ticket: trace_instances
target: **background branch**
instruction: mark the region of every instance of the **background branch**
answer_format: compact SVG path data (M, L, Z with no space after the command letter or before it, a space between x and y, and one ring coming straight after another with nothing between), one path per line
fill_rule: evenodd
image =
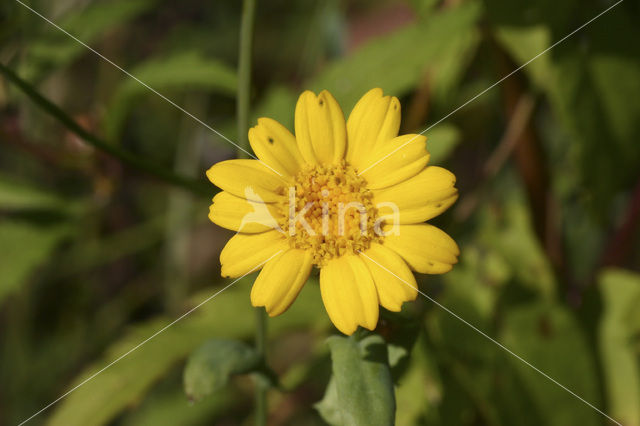
M167 167L149 162L131 153L106 142L86 130L65 112L42 95L30 84L21 78L4 64L0 63L0 71L5 77L25 94L37 105L72 132L92 146L118 159L136 170L140 170L167 183L178 186L198 194L209 197L213 191L208 185L199 183L198 181L175 174Z

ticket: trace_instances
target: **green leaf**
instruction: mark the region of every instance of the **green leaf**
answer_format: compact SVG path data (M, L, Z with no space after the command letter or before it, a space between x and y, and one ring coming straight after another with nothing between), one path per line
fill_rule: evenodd
M427 148L430 154L430 158L429 163L435 165L440 165L448 158L460 141L461 134L457 128L448 124L439 124L425 133L427 137Z
M412 7L419 16L429 16L436 7L438 6L439 0L410 0L409 4L410 3Z
M467 62L478 42L478 33L475 25L481 13L478 2L467 2L443 12L430 14L428 18L402 28L388 35L381 36L367 43L352 54L333 61L317 75L306 82L305 87L317 92L327 88L338 100L346 116L361 96L374 87L381 87L386 94L400 96L414 88L428 72L431 79L430 85L433 97L440 98L446 96L457 82L466 68ZM294 111L297 95L291 90L284 87L274 87L266 94L254 113L254 121L260 117L273 117L292 131ZM427 135L434 145L430 147L433 161L442 162L458 140L457 132L450 127L442 125L431 130ZM420 49L416 50L416 43L420 43Z
M594 359L580 328L572 315L561 306L544 303L536 303L521 307L513 308L505 315L501 343L531 364L596 407L601 407L597 384L596 372ZM577 398L513 356L505 353L514 372L520 379L523 386L533 401L534 409L544 419L543 424L560 426L572 424L589 425L602 425L603 417Z
M640 125L637 119L640 113L640 98L628 94L640 92L640 45L636 42L640 37L637 23L638 15L629 5L623 4L603 16L586 29L537 59L524 69L547 94L556 116L570 137L577 143L567 144L570 150L558 165L557 175L567 174L568 168L576 168L580 181L580 191L586 191L593 211L601 214L607 212L617 191L630 188L637 180L637 166L640 162ZM489 14L497 29L498 38L519 64L524 64L575 28L576 20L585 22L603 10L601 6L585 5L581 8L571 7L571 2L553 3L554 13L548 13L550 0L535 1L524 15L519 5L501 0L490 0Z
M442 397L438 375L433 361L427 352L424 341L419 341L412 352L407 372L400 381L396 393L397 407L395 420L398 426L412 426L420 423L419 418L428 412L433 411Z
M17 181L9 176L0 174L0 210L21 210L44 209L59 209L65 207L65 201L50 192L42 190L34 186L21 182Z
M476 24L481 12L479 2L465 2L459 6L442 12L429 14L428 18L402 28L388 35L381 36L367 43L352 54L333 61L317 75L306 82L305 87L317 91L327 89L338 99L346 117L361 96L374 87L381 87L386 94L400 96L414 88L428 72L431 79L430 84L433 97L442 98L450 92L462 75L479 39ZM297 94L284 87L275 87L268 92L256 109L254 121L260 117L275 118L292 131L293 125L293 115ZM427 133L433 163L444 161L458 141L459 135L455 129L446 125L439 125Z
M70 13L60 21L59 25L71 34L89 45L110 30L125 25L152 7L158 1L154 0L112 0L91 2L86 8ZM51 27L41 39L35 41L28 45L25 60L21 72L28 80L37 80L46 73L49 67L58 67L66 65L82 54L91 54L85 47L65 34ZM40 18L34 17L34 21Z
M492 333L492 318L495 311L498 295L495 288L485 284L485 278L482 274L484 261L478 258L478 252L470 246L465 252L461 262L444 277L444 289L438 301L478 328L490 334ZM447 312L438 308L433 314L427 317L428 325L431 329L432 339L444 348L449 355L463 358L466 363L487 364L495 357L495 351L491 345L487 345L484 337Z
M243 342L236 340L213 339L206 342L190 355L184 371L184 383L185 391L189 398L197 401L210 394L225 387L232 375L247 373L259 365L261 359L260 355L250 346Z
M622 186L629 186L637 180L637 166L640 162L640 147L637 142L640 137L640 127L637 118L640 114L640 99L636 97L629 97L629 93L640 93L640 51L635 58L612 51L594 52L588 55L577 49L565 53L558 62L556 77L556 84L551 94L551 98L560 118L572 136L581 143L575 145L582 180L588 187L592 195L592 205L600 211L607 210L614 194ZM631 37L637 39L640 33Z
M481 212L482 225L479 232L479 240L494 251L499 260L508 269L500 274L512 275L518 283L534 291L548 300L553 300L556 293L554 276L548 259L545 255L532 229L530 213L521 195L513 192L502 191L506 199L500 211L496 212L491 206L486 206ZM477 267L486 267L490 265L482 263Z
M331 352L333 374L324 398L316 406L323 418L332 425L349 425L358 426L393 425L395 413L395 400L393 384L389 367L387 361L387 348L383 338L377 335L369 335L359 342L353 337L346 337L332 336L328 341Z
M495 31L496 37L514 57L518 64L523 64L529 61L549 47L551 39L551 34L549 28L543 25L539 25L528 27L524 27L506 25L502 26L498 26ZM551 55L541 55L522 70L529 75L540 88L549 88L549 85L552 81L553 72L551 60Z
M0 259L0 302L7 296L18 289L26 281L36 268L46 263L55 247L69 234L70 229L64 225L40 227L27 223L6 220L0 223L0 245L3 249Z
M124 257L145 251L158 244L164 236L162 232L166 224L166 218L163 214L121 230L102 236L91 238L85 238L64 252L61 257L60 265L57 271L57 276L66 277L112 263Z
M171 389L164 392L154 392L150 395L128 415L124 417L120 424L127 426L149 425L158 426L201 425L209 424L239 402L244 400L243 395L233 391L221 392L197 404L189 404L183 391L172 382Z
M477 45L478 35L475 25L481 10L478 2L465 2L459 6L431 15L427 19L407 26L389 35L383 36L371 41L352 54L329 65L306 86L316 91L327 89L339 100L344 111L348 113L362 95L373 87L381 87L385 93L400 96L415 87L428 70L432 80L432 86L436 92L442 90L446 92L463 71L472 50Z
M163 58L152 58L136 66L130 73L138 79L164 95L177 92L182 93L193 90L202 90L230 96L235 95L237 85L235 71L219 60L205 57L201 53L194 51L181 51ZM134 79L126 78L116 91L110 103L106 126L106 132L110 141L116 139L127 116L134 104L136 99L145 95L156 96L146 87Z
M323 399L319 402L315 404L315 407L326 422L331 425L337 426L346 424L343 419L341 403L338 393L335 377L332 375L327 385Z
M412 351L420 332L420 324L414 314L409 314L407 308L401 312L397 312L380 311L381 323L384 323L384 330L382 333L385 337L387 345L388 358L388 362L394 383L397 383L405 373L409 365Z
M242 339L253 335L255 327L254 320L254 310L250 303L249 293L254 277L250 276L241 280L185 317L157 335L100 374L87 382L60 402L49 421L49 426L84 426L101 425L107 423L132 403L140 400L159 379L178 362L184 359L205 341L213 336L219 338ZM283 332L299 328L312 329L321 329L328 326L328 319L324 310L316 281L310 280L289 310L282 315L269 321L270 337L274 338ZM102 359L97 361L72 382L70 388L79 384L168 325L172 319L161 317L135 326L121 339L113 344ZM208 289L191 298L189 305L194 307L219 290Z
M633 343L634 332L640 329L640 320L632 321L635 312L640 304L640 275L631 272L620 270L606 270L600 277L599 284L604 310L598 330L599 341L598 346L603 365L606 394L610 415L625 426L640 426L640 367L636 349Z

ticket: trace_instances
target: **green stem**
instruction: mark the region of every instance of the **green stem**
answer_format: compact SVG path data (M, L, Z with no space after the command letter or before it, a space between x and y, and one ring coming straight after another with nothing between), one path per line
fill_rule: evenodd
M210 197L212 193L211 188L189 178L172 173L168 167L161 166L145 160L112 144L106 142L87 131L61 109L36 91L29 83L22 79L4 64L0 63L0 72L34 102L69 130L94 147L109 154L136 169L141 170L166 182L186 189L200 195Z
M261 375L256 375L256 393L255 397L256 407L256 426L265 426L267 418L268 411L266 394L269 385L265 377ZM263 362L266 366L266 351L267 329L267 320L266 311L262 308L256 308L256 339L255 337L256 351L263 357Z
M246 151L249 147L247 132L249 127L249 113L251 70L251 59L255 10L255 0L244 0L241 22L239 46L238 79L237 108L237 118L238 140L239 146ZM237 156L246 158L246 153L240 150Z
M248 137L250 102L251 74L251 60L256 0L243 0L239 46L238 77L237 106L237 118L238 140L239 145L242 149L238 151L238 157L247 158L245 151L249 149ZM268 410L266 396L268 384L261 375L256 375L256 411L255 415L256 425L261 426L266 425ZM262 357L264 365L266 365L266 350L267 330L266 311L259 307L256 311L256 336L255 340L256 350Z

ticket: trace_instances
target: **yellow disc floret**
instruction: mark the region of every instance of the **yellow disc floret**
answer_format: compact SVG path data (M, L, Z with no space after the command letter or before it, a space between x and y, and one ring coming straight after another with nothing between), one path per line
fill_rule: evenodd
M308 165L295 175L294 184L289 190L280 206L283 219L280 225L288 237L291 247L304 250L312 250L313 260L317 266L322 266L327 260L347 254L354 254L368 249L372 241L377 241L381 238L376 232L377 212L373 204L371 191L367 189L365 180L357 174L355 169L343 161L339 164L323 165Z

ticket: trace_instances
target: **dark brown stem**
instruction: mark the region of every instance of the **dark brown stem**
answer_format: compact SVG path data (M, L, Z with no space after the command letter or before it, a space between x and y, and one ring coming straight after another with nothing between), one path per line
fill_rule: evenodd
M402 134L412 132L427 121L430 103L429 103L431 92L431 78L429 72L425 72L420 83L411 100L407 109L404 127Z
M520 135L528 124L533 112L535 101L531 95L524 94L519 101L513 114L510 118L506 129L498 145L487 160L482 170L481 181L476 190L464 197L455 210L454 215L459 222L465 222L473 213L483 197L486 194L489 183L500 171L508 160L520 139Z
M550 174L540 140L531 121L528 121L520 133L513 152L515 162L525 188L529 204L535 232L550 261L551 265L560 284L560 288L573 304L578 302L574 296L578 294L565 259L562 235L560 231L559 220L559 208L550 190ZM502 83L503 98L506 114L510 117L516 112L519 101L526 92L526 84L522 74L515 74ZM500 75L506 75L516 67L502 49L498 47Z

